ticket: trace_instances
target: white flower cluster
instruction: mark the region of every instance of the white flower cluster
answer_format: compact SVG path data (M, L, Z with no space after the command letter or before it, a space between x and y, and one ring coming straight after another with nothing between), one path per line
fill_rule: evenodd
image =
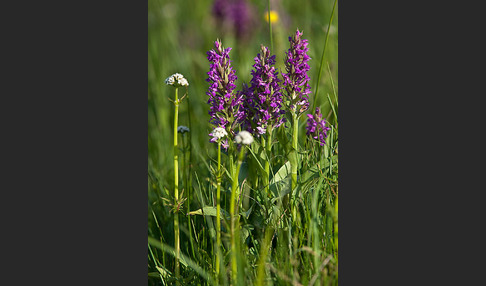
M252 134L247 131L240 131L235 137L235 139L236 143L241 144L250 145L253 141L254 140Z
M165 82L167 85L171 85L175 87L186 86L188 86L189 85L187 80L185 79L183 75L179 73L175 73L166 79Z
M187 132L190 132L190 129L188 127L184 126L180 125L182 126L178 126L177 131L179 133L183 134Z
M213 131L210 135L217 139L221 139L223 137L228 135L225 129L220 127L218 127L213 130Z

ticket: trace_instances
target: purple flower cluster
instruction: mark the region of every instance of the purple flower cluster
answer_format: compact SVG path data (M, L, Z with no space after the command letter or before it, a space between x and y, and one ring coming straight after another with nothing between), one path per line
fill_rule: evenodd
M327 132L331 128L325 126L326 122L326 120L321 118L323 117L318 106L316 109L315 117L311 114L307 114L308 117L306 129L307 130L306 134L311 136L315 139L320 141L320 145L324 147L325 141L325 137L326 139L328 135Z
M250 36L256 23L255 13L254 8L247 0L215 0L212 7L212 13L219 23L218 22L218 26L234 31L237 38L242 39L246 38Z
M300 37L304 34L298 30L297 30L294 37L289 37L290 47L285 56L285 66L287 73L283 73L284 85L290 100L290 109L301 113L308 109L309 105L308 94L311 94L309 82L310 79L307 73L310 69L308 62L311 58L307 55L308 47L307 49L308 41ZM301 106L299 110L297 110L298 106Z
M287 73L282 73L283 79L279 78L279 73L275 68L276 56L270 54L269 48L261 45L261 50L254 59L253 69L251 72L252 78L249 85L243 83L243 88L239 91L235 90L237 77L231 65L229 54L231 48L224 48L218 39L214 44L215 48L206 53L210 64L207 81L210 85L207 94L209 98L208 103L210 107L209 113L211 117L210 122L214 128L224 128L228 135L223 144L224 149L228 148L228 140L233 140L238 129L245 130L258 137L267 133L268 128L277 128L285 122L284 114L289 110L293 116L298 116L309 109L310 79L307 74L310 69L308 62L310 58L307 54L308 41L300 37L304 34L298 30L293 37L289 37L290 47L285 54L285 66ZM325 127L325 120L321 120L322 116L319 112L315 120L313 115L309 115L307 132L320 140L323 144L329 128ZM215 142L219 139L211 134L211 142ZM297 120L294 124L299 124Z
M282 104L282 95L280 85L281 80L278 77L278 73L275 68L275 55L271 56L268 48L262 45L261 52L254 59L255 63L253 66L251 84L249 88L245 86L243 92L246 96L244 104L247 111L247 115L244 123L244 127L253 134L258 136L266 133L267 126L274 128L278 127L284 122L284 118L285 110L281 110Z
M210 62L210 71L207 73L209 77L205 80L211 84L207 93L209 97L208 103L210 106L209 115L211 116L210 123L217 127L225 128L230 135L234 136L233 130L237 124L241 122L246 117L242 107L243 95L241 92L235 92L237 76L231 65L229 54L231 48L224 49L220 41L218 39L215 43L215 49L211 50L207 53L207 57ZM217 138L213 138L209 141L216 142Z

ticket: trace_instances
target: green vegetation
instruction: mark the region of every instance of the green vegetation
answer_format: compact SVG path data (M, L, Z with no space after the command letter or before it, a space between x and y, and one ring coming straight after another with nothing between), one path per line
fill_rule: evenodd
M254 21L248 34L240 37L228 26L218 21L212 12L213 0L188 1L148 0L148 285L155 285L261 285L338 285L338 42L338 6L334 0L276 1L247 1L254 6ZM225 47L232 47L231 60L237 76L237 90L250 81L252 66L261 44L276 49L270 53L276 56L276 67L280 74L285 71L284 54L289 47L288 37L295 34L296 28L303 32L303 38L308 40L311 90L309 109L301 116L296 127L291 113L287 113L287 128L283 126L271 130L270 140L261 140L268 137L256 138L243 152L219 151L218 143L209 143L209 135L213 130L209 115L207 74L209 67L206 52L213 49L215 40L219 38ZM330 129L324 147L306 134L307 115L316 112L313 107L319 107ZM166 85L163 80L175 73L182 73L190 86L176 88ZM272 37L269 36L268 3L278 15L278 20L271 25ZM189 126L190 132L176 134L176 126ZM236 223L232 241L232 216L234 212ZM297 166L297 176L292 179L293 166ZM174 99L181 100L175 111ZM239 154L244 156L240 165Z

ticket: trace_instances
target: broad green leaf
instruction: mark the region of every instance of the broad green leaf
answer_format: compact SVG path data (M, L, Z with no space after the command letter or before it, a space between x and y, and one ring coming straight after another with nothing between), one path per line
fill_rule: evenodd
M286 153L288 153L291 149L291 143L287 136L285 132L285 128L278 128L276 133L277 133L276 135L279 142L284 148Z
M289 176L284 179L277 182L269 186L270 191L274 194L274 198L272 198L271 202L273 203L287 194L291 192L291 176Z
M291 166L290 161L287 161L275 174L271 181L270 180L270 184L274 184L278 182L279 182L287 177L291 174Z
M297 153L295 149L291 148L291 150L288 155L288 159L289 159L291 165L298 165L298 158Z

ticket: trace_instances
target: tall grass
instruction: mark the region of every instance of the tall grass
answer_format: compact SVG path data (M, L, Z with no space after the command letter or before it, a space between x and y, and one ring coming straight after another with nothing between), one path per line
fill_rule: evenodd
M211 13L212 0L193 1L185 0L174 1L148 0L148 31L148 151L148 285L171 285L178 282L182 285L231 285L233 258L237 269L234 285L337 285L338 277L338 99L337 40L338 14L336 5L331 27L329 25L335 0L277 1L249 1L255 5L258 24L248 39L239 39L230 31L220 29ZM294 189L288 153L292 148L292 118L288 118L288 128L282 127L274 130L263 145L257 140L248 148L237 173L237 161L230 164L231 153L220 152L217 144L209 143L210 127L206 92L209 84L205 81L209 65L205 55L217 38L232 48L232 64L237 73L237 89L249 82L251 66L261 44L274 46L271 53L277 56L277 67L283 71L283 53L288 47L287 37L291 36L298 27L309 42L311 87L318 87L318 93L313 101L317 88L312 89L311 104L320 107L331 128L325 145L321 147L318 143L306 136L304 119L296 126L298 135L295 141L299 165ZM178 107L178 125L190 126L190 133L183 137L182 146L171 148L171 142L176 142L173 126L176 112L168 99L174 96L174 88L164 84L164 79L176 72L182 73L191 84L186 98ZM174 215L168 202L176 185L186 199L182 205L178 222L180 250L176 250ZM231 246L231 221L230 210L235 210L239 225L235 246ZM279 21L270 26L264 19L269 7L279 13ZM180 174L175 175L174 156L179 150L184 155L179 158ZM231 208L231 194L237 195L234 199L235 209ZM180 275L176 275L176 260L180 263ZM284 197L289 197L289 209L284 204ZM320 59L325 48L325 59ZM221 275L216 275L217 264ZM271 26L273 41L269 36Z

